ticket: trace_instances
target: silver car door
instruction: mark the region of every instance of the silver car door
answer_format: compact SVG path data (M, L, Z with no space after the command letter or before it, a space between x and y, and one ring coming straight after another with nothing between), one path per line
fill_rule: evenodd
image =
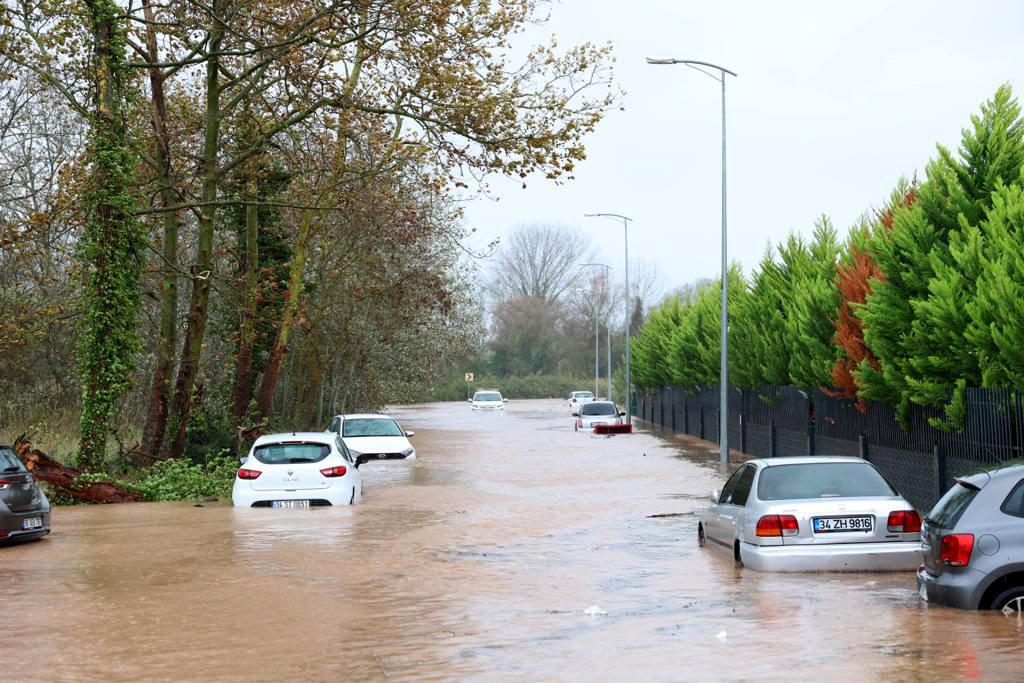
M711 505L706 516L705 533L708 538L717 542L731 545L732 541L727 535L722 523L722 515L737 484L741 470L737 470L729 479L724 486L717 502Z
M730 492L729 498L721 501L718 523L722 537L722 541L731 546L737 537L742 514L750 492L756 470L753 465L747 464L740 468L734 476L736 483Z

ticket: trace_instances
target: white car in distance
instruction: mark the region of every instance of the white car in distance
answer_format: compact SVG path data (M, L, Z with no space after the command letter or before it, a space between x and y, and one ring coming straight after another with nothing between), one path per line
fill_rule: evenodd
M314 433L293 433L265 435L256 440L238 471L233 485L232 502L237 507L303 508L352 504L362 497L362 478L356 462L339 436L322 432Z
M470 401L472 405L472 410L504 410L504 404L508 400L503 398L500 392L496 390L480 390L475 392L473 397Z
M415 433L410 431L404 431L395 419L387 415L377 414L348 414L335 416L327 431L340 437L358 465L373 460L415 460L416 452L409 440Z
M577 412L583 403L595 401L596 399L595 395L589 391L574 391L569 394L567 401L568 406L572 412Z

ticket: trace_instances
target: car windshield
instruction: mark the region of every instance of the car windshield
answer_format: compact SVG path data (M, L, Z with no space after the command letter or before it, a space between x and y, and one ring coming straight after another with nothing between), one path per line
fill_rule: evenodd
M314 463L324 459L329 455L331 450L330 446L326 444L310 442L283 442L257 446L254 450L253 455L261 463L270 464Z
M343 437L377 437L404 436L403 432L395 421L389 418L356 418L354 419L344 419L343 424Z
M14 452L8 448L4 447L0 449L0 472L7 472L11 473L24 471L24 467L20 460Z
M867 463L833 463L814 463L770 466L763 469L758 484L758 498L763 501L853 497L890 497L896 494L880 473Z
M977 494L979 489L972 486L968 486L958 482L951 488L945 494L933 508L927 517L927 522L932 526L944 529L954 529L957 523Z
M581 408L581 415L594 416L614 416L618 412L614 404L610 402L594 402L585 404Z
M485 401L494 402L503 400L499 392L479 392L474 395L474 401Z
M591 392L576 392L575 396L578 398L591 398L593 397L593 393Z

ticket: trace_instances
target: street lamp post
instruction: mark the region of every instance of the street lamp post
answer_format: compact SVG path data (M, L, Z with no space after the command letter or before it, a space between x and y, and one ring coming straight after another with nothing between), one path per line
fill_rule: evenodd
M615 220L621 220L624 228L624 240L626 305L625 326L626 356L626 366L625 370L626 378L626 392L625 396L627 424L631 424L631 387L630 366L631 362L630 345L630 327L632 311L630 307L631 300L629 277L628 232L628 224L632 219L623 215L612 213L595 213L591 214L584 214L585 217L606 217ZM610 395L609 400L613 400Z
M612 385L611 344L612 344L611 329L611 316L609 315L606 322L607 344L607 394L608 400L613 400ZM597 316L595 311L595 397L598 396L599 379L598 360L599 353L598 338L598 329ZM606 272L606 286L610 284L610 276L611 268L609 265L601 263L584 263L581 265L604 268Z
M728 326L727 298L728 290L727 234L726 149L726 75L737 76L735 72L717 65L697 60L663 59L647 58L647 63L657 65L670 65L681 64L697 70L720 82L721 86L722 115L721 212L721 311L720 374L720 460L723 465L728 463ZM701 67L709 68L720 72L717 76Z

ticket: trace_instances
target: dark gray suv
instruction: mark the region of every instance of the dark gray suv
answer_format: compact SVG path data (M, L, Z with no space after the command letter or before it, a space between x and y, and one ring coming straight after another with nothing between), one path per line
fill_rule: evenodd
M1024 604L1024 464L996 467L961 478L940 500L925 519L921 534L924 563L917 571L918 594L928 602L966 609L1001 609L1021 611Z
M9 446L0 445L0 544L40 538L50 532L50 520L51 506L45 495L38 486L33 474L29 472Z

